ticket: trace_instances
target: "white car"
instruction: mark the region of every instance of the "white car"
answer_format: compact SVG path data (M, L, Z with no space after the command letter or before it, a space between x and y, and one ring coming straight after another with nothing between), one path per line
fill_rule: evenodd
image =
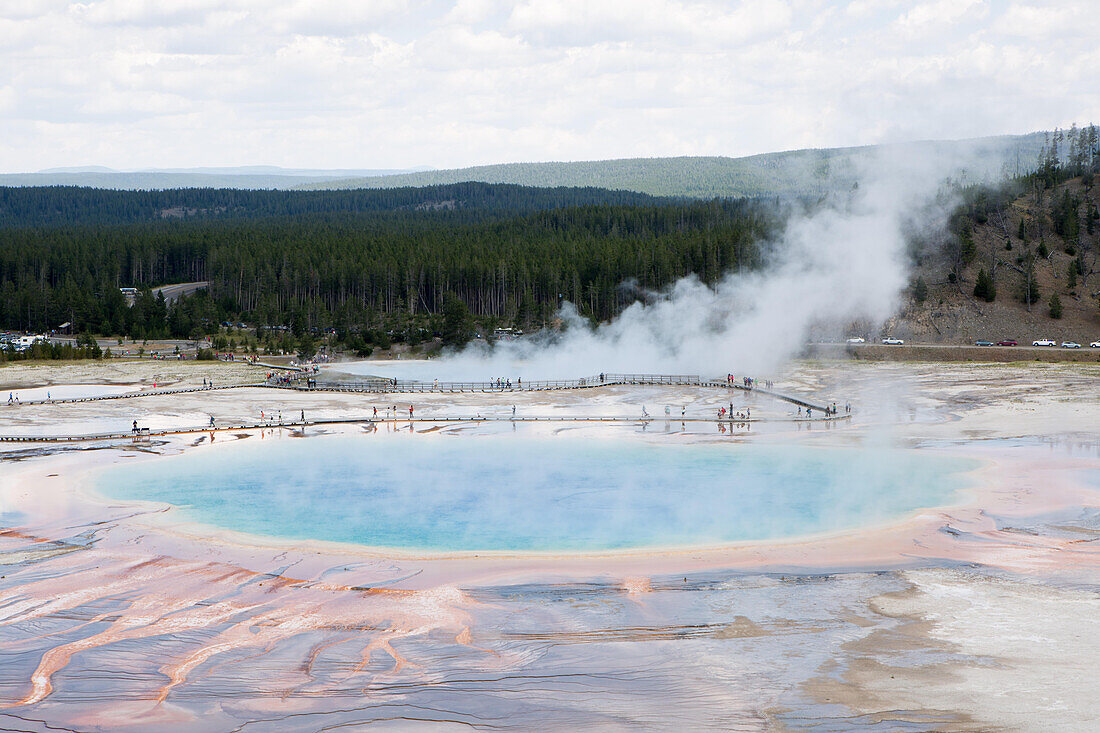
M1072 341L1065 341L1061 343L1061 348L1076 349L1082 348L1080 344Z
M1050 347L1054 347L1057 345L1055 341L1051 339L1042 339L1033 341L1032 346Z
M1091 343L1090 344L1090 348L1100 348L1100 341L1095 341Z
M851 344L860 344L865 343L865 339L861 337L851 337L846 340L846 343Z
M882 339L882 344L891 345L900 345L904 344L904 340L892 337L887 337Z

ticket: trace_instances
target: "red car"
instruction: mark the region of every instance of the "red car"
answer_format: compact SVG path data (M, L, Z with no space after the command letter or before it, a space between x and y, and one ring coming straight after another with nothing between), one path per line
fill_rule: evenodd
M1012 339L1005 339L998 342L997 343L998 346L1017 346L1018 344L1016 340Z

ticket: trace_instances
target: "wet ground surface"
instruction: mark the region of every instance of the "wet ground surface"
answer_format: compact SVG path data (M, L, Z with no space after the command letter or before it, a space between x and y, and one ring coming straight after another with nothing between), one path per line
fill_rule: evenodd
M881 444L951 452L1000 461L978 511L944 508L931 535L917 535L887 562L858 562L824 544L792 560L739 560L724 567L656 558L651 572L626 572L614 564L544 564L528 578L513 569L500 581L434 569L434 564L306 547L239 547L220 538L166 533L143 508L120 502L89 504L69 489L75 466L178 451L209 442L207 436L144 445L12 449L0 460L0 728L14 730L310 730L355 728L457 730L712 730L889 731L1035 729L1085 730L1100 714L1089 686L1100 633L1100 445L1090 429L1100 393L1096 372L1064 367L982 368L889 364L846 369L806 364L781 377L785 389L852 399L860 412L852 428L809 431L791 427L738 435L737 439L841 446ZM229 417L267 410L334 412L373 404L335 396L290 397L277 405L259 391L234 397L147 398L140 407L142 420L181 423L214 412ZM571 396L518 409L637 411L640 404L712 411L725 397L680 390L662 392L621 390L591 400ZM110 408L53 405L17 413L20 429L130 419ZM730 441L714 427L678 430L674 419L668 430L621 428L636 440ZM443 427L475 436L509 430L509 426ZM511 410L508 398L474 404L475 409ZM422 400L416 409L447 410L455 404ZM294 431L273 429L265 439L290 439ZM381 430L407 430L396 421Z

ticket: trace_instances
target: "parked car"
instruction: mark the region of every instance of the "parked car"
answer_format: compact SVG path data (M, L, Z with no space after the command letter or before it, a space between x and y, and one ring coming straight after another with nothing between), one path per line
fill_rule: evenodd
M1082 348L1080 344L1072 341L1065 341L1061 343L1061 348L1076 349Z
M1018 342L1014 339L1004 339L996 343L999 346L1017 346Z
M1090 348L1100 348L1100 341L1095 341L1091 343L1090 344Z
M1055 341L1051 339L1041 339L1033 341L1032 345L1040 347L1054 347L1057 345Z
M900 345L904 344L904 340L892 337L887 337L882 339L882 344L893 345Z
M993 344L991 341L981 340L975 342L976 347L977 346L992 346Z
M858 337L852 337L847 339L845 343L852 344L860 344L865 343L865 339L857 336Z

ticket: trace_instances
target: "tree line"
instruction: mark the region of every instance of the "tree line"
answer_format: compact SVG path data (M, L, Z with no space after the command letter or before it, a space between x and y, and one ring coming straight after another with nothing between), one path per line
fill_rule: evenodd
M588 187L539 188L527 186L465 182L455 184L383 189L287 191L198 188L126 191L69 186L21 187L0 187L0 228L90 224L99 225L175 220L297 217L324 214L359 214L391 211L426 212L453 212L455 220L476 220L533 211L597 204L637 206L672 202L640 193Z
M761 204L745 200L620 202L619 192L609 192L607 201L555 207L542 206L558 194L479 184L496 198L513 200L513 209L394 208L375 211L311 211L290 216L228 217L91 224L79 212L103 192L119 203L119 212L147 210L150 192L73 190L42 191L46 210L76 212L53 223L0 226L0 328L43 332L69 321L75 331L145 338L192 337L216 331L220 322L244 322L277 334L283 327L299 336L335 328L345 339L366 343L439 332L445 307L452 300L478 318L524 327L545 323L566 299L594 320L605 320L635 300L637 291L622 286L633 281L642 289L658 289L691 272L712 283L732 267L754 268L762 262L760 243L774 227L777 217ZM167 304L150 289L167 283L209 280L209 289ZM389 190L368 192L393 197L391 203L422 200L423 196ZM142 291L130 308L118 288L135 287ZM264 196L295 198L299 193L270 191Z

